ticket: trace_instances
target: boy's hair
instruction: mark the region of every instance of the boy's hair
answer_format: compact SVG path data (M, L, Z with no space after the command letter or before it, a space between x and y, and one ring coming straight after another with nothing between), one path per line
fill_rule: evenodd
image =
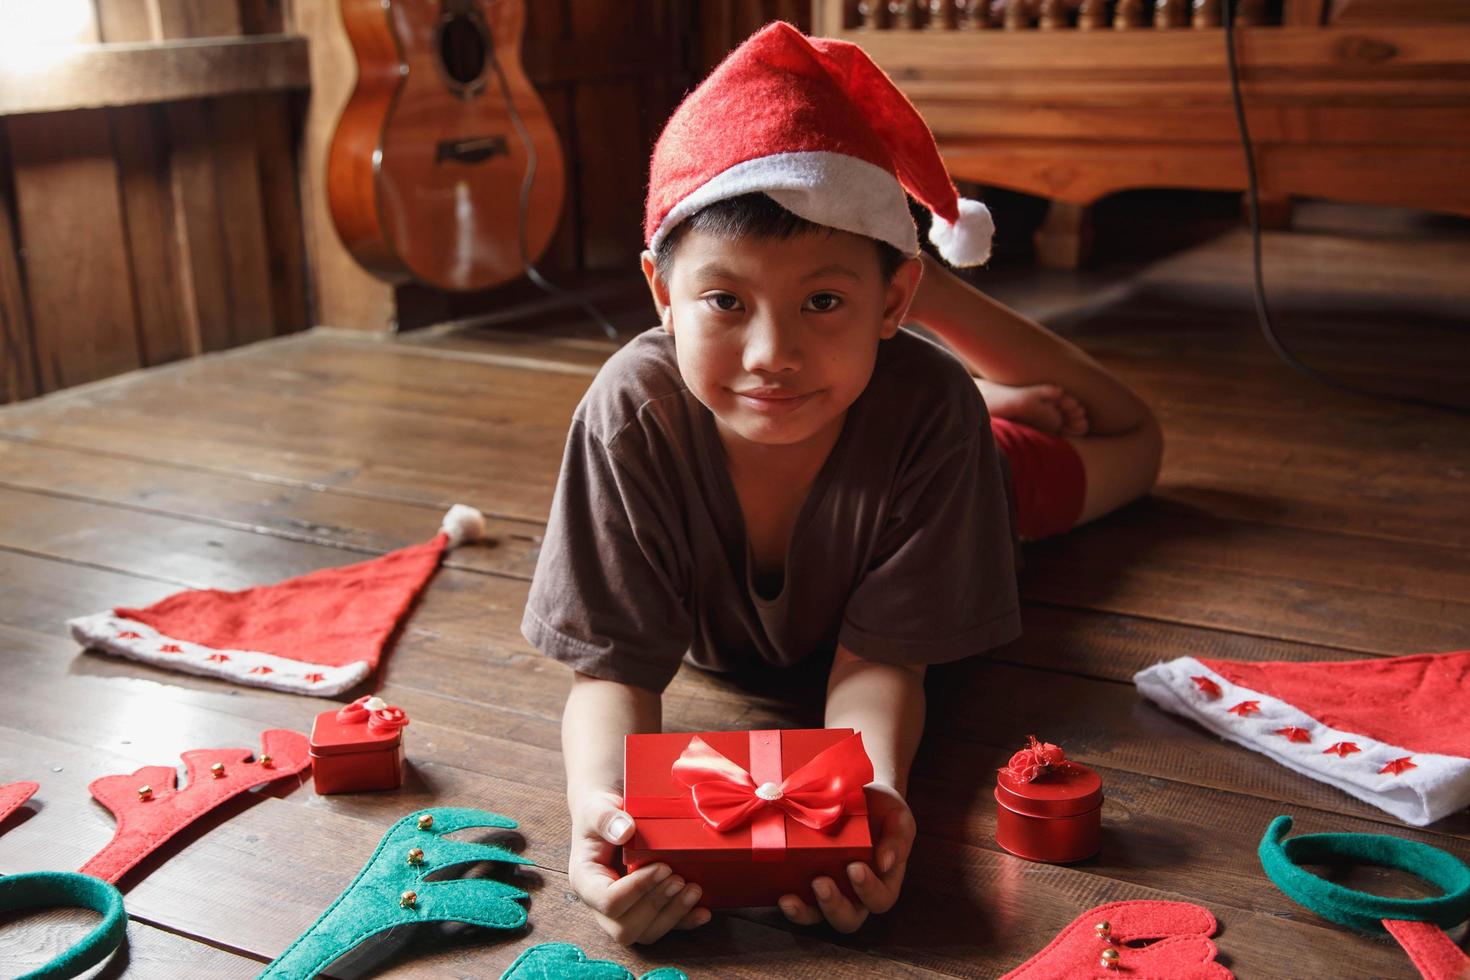
M721 200L702 208L673 228L662 240L653 255L658 276L668 282L678 244L685 232L692 229L726 240L752 236L759 238L785 240L804 234L821 231L832 232L833 228L811 222L788 211L764 193L755 192ZM886 242L870 239L876 248L883 282L888 283L906 258L901 252Z

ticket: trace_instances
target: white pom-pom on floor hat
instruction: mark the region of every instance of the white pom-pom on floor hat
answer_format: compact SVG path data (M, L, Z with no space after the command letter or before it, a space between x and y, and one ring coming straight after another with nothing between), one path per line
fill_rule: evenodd
M652 250L681 222L714 202L753 192L765 193L787 210L811 222L877 239L912 257L919 253L917 231L905 197L905 191L934 214L929 236L943 258L953 266L978 266L989 259L994 226L985 204L960 197L942 161L931 130L909 100L857 44L808 36L779 20L761 29L728 55L673 113L654 148L645 215L645 241Z
M439 532L431 540L350 565L322 569L293 579L239 591L210 589L179 592L145 608L118 608L70 620L72 635L88 648L172 669L278 690L325 696L338 694L360 683L376 668L391 638L449 549L484 537L485 517L471 506L454 505L444 518Z

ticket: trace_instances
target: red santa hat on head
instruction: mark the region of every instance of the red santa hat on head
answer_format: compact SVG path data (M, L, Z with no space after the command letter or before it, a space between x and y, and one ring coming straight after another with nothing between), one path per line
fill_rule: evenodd
M884 241L911 258L919 253L917 233L903 192L908 192L935 215L929 236L947 262L955 266L978 266L989 258L994 226L988 209L979 202L959 197L940 157L931 131L913 105L857 44L805 36L789 24L777 21L766 26L733 51L675 110L653 150L645 218L645 242L653 250L673 228L699 210L718 201L753 192L765 193L786 209L806 220Z
M360 563L322 570L275 584L233 592L211 589L180 592L146 608L119 608L69 621L74 638L92 649L173 669L277 690L326 696L342 693L365 679L376 667L389 639L449 548L484 537L484 516L474 508L456 504L445 516L440 531L431 540Z
M1330 784L1413 825L1423 826L1470 805L1470 655L1470 651L1324 663L1242 662L1180 658L1145 669L1133 677L1141 693L1161 706L1191 719L1223 737L1257 751L1298 772Z

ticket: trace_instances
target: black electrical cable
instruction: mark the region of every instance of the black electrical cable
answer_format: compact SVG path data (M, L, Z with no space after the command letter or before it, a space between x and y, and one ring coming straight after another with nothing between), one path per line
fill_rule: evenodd
M1413 396L1388 394L1357 386L1332 378L1303 363L1285 347L1278 337L1268 308L1263 279L1262 240L1259 212L1259 194L1253 146L1245 116L1234 35L1234 0L1222 0L1222 17L1232 100L1241 144L1245 160L1247 180L1247 203L1252 244L1253 290L1256 315L1263 334L1268 344L1281 360L1302 374L1330 387L1356 394L1464 413L1470 412L1470 408Z
M605 334L614 341L621 343L621 339L616 329L597 307L579 293L558 286L546 279L531 263L525 238L528 219L530 197L538 162L538 157L529 133L517 109L507 79L490 43L487 47L487 57L495 71L508 112L527 153L527 163L520 191L517 241L521 260L527 277L545 292L566 298L579 305L588 316L597 322Z

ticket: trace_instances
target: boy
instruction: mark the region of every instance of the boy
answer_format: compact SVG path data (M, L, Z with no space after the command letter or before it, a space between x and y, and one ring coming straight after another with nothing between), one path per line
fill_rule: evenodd
M936 213L930 236L949 262L974 265L987 259L991 227L983 205L958 199L923 119L858 47L805 36L777 21L747 40L676 110L653 152L643 266L661 323L611 357L576 410L522 629L530 643L576 670L564 714L563 742L573 834L569 872L572 886L616 941L644 942L709 921L698 888L659 863L620 876L613 856L634 830L621 806L623 735L660 729L660 694L684 659L712 670L831 654L824 724L861 731L876 774L867 788L876 859L848 867L855 903L824 877L813 881L816 907L791 894L779 903L789 920L852 930L896 901L916 828L903 793L923 725L925 668L1012 641L1020 631L1015 575L1019 540L1067 530L1149 490L1157 474L1163 440L1148 407L1086 354L979 293L920 253L904 190ZM941 335L965 361L899 326L912 318Z

